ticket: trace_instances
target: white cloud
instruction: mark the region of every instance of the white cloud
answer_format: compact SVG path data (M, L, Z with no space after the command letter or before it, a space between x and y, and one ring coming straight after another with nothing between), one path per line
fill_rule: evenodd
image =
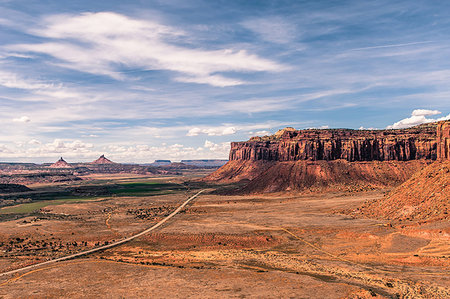
M30 122L30 118L27 116L22 116L18 118L14 118L13 121L16 122L20 122L25 123Z
M329 126L327 125L321 125L323 126L315 127L310 127L307 129L329 129Z
M206 128L200 128L197 127L190 129L186 135L187 136L197 136L201 134L205 134L209 136L217 136L232 135L236 133L237 129L234 127L226 127Z
M256 131L258 132L251 131L250 130L249 135L253 137L254 136L265 136L272 135L272 133L266 130L261 130L263 131Z
M85 143L79 140L71 140L55 139L53 142L45 144L39 147L34 148L30 149L35 152L58 153L84 153L89 152L95 146L89 143Z
M38 145L42 143L40 141L36 139L33 139L29 141L28 144L33 145Z
M392 125L387 126L387 129L399 129L406 128L426 123L435 122L437 121L450 119L450 114L446 116L439 118L435 119L431 118L427 118L427 116L438 115L436 114L441 114L441 112L437 110L416 109L412 113L410 117L408 118L403 119L397 122Z
M225 156L229 153L230 149L230 142L225 142L217 144L210 141L206 140L204 144L204 148L209 149L209 151L219 154L221 154L221 156Z
M357 129L360 130L379 130L377 128L371 127L368 128L361 126Z
M421 109L417 109L413 111L411 115L414 116L419 116L417 117L425 116L436 115L441 114L441 112L437 110L431 110Z
M0 145L0 153L4 154L8 153L12 153L13 151L5 145L1 144Z
M35 35L53 39L53 41L39 44L24 44L7 46L11 50L26 53L30 52L43 53L54 57L61 61L61 66L84 72L107 75L117 79L124 79L125 75L117 70L118 65L135 68L141 68L149 70L165 70L174 71L184 75L174 78L179 81L207 84L221 87L244 84L243 81L229 78L216 74L222 72L251 72L266 71L277 72L286 69L286 67L270 60L259 57L244 50L227 49L221 50L211 50L197 49L176 45L172 42L188 38L185 32L147 20L133 19L120 14L109 12L98 13L84 13L80 15L57 15L46 18L42 27L29 32Z
M158 159L170 159L174 161L178 161L184 159L222 159L228 157L230 143L225 142L225 143L216 144L208 141L206 141L203 147L190 147L180 144L174 144L170 145L164 144L160 146L152 146L143 144L130 146L118 145L112 145L108 146L108 156L121 161L136 162L149 162Z
M52 85L25 79L20 77L16 74L8 72L2 71L0 71L0 85L5 87L12 88L31 90L38 89L46 89L50 87Z
M291 23L287 22L285 18L279 17L267 17L262 18L254 19L243 22L242 25L246 28L254 32L259 35L262 39L270 42L283 44L292 42L293 38L298 37L298 32L295 26Z
M208 84L214 86L223 87L241 85L247 83L244 81L232 79L217 75L209 75L211 76L200 77L202 76L192 77L176 77L175 80L180 82L193 83L204 84Z
M44 96L39 98L38 100L41 101L44 99L48 100L55 99L81 98L81 94L77 92L66 87L61 84L50 83L23 77L11 72L3 71L0 70L0 85L8 88L21 89L25 90L30 91L34 94ZM27 101L31 100L28 96Z

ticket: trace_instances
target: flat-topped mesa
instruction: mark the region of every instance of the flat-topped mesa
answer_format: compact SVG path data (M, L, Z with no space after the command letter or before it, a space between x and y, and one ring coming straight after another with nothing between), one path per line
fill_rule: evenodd
M271 136L255 137L245 142L232 142L229 160L246 160L255 161L260 160L271 161L328 160L326 161L342 159L349 161L404 161L424 159L436 160L438 152L436 123L405 129L387 130L362 130L340 129L316 129L296 130L292 128L283 129ZM438 150L442 155L449 155L449 143L448 126L441 124L442 136L447 141L447 145Z
M438 159L446 160L450 160L450 121L442 121L437 124L437 143L438 141L437 150L437 155Z

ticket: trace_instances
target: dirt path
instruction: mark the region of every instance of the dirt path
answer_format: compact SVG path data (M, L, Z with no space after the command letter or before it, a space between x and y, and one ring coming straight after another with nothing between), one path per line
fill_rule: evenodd
M107 245L84 251L74 254L59 258L36 264L28 266L14 270L2 273L0 273L0 277L3 276L13 274L21 271L28 270L42 266L79 257L84 256L120 245L135 239L154 230L162 225L182 210L188 203L194 199L203 192L205 191L205 188L194 195L190 197L174 211L159 222L151 227L139 233L129 237Z

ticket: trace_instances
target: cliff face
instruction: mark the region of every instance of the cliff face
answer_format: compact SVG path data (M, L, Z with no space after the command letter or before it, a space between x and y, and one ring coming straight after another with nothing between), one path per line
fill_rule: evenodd
M358 130L336 129L320 130L316 129L300 130L289 128L284 129L271 136L255 137L248 141L232 143L229 162L215 172L206 177L204 181L227 183L241 182L246 183L236 192L249 193L299 191L315 192L326 191L351 191L389 188L397 186L409 179L412 175L437 159L450 160L450 120L401 130Z
M437 124L437 153L438 159L445 160L450 160L450 121L442 121Z
M396 187L406 181L416 172L429 164L429 160L398 161L389 161L349 162L344 160L326 161L302 161L275 162L271 161L231 161L215 172L204 179L205 181L225 183L246 182L235 192L239 194L262 193L298 191L315 193L320 192L349 192L373 190Z
M289 128L278 131L274 136L255 137L245 142L235 142L231 144L230 161L237 160L246 160L255 161L259 160L284 162L289 161L310 160L314 161L321 160L336 160L341 159L349 161L405 161L423 159L436 160L438 151L436 125L434 124L399 130L362 130L332 129L320 130L316 129L296 130ZM448 126L442 129L444 138L448 138ZM448 155L450 143L440 150Z

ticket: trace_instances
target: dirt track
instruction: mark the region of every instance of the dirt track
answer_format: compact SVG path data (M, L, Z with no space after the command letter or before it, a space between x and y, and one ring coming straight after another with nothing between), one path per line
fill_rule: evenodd
M224 196L205 194L198 198L173 221L156 232L150 232L121 246L94 253L87 259L57 263L44 271L28 272L19 279L0 287L0 296L7 298L30 296L82 296L89 297L107 294L112 297L140 297L144 296L163 297L251 297L358 298L393 298L397 296L407 298L445 298L449 293L448 276L445 271L449 267L448 228L445 223L437 222L429 224L395 223L379 220L353 218L335 211L358 207L364 200L380 198L383 194L379 192L348 194L331 193L318 195ZM66 240L93 240L92 231L99 232L103 239L113 237L112 229L122 237L131 235L147 226L153 218L137 218L144 211L175 209L174 205L184 194L144 198L119 198L100 202L48 207L48 213L55 215L66 215L67 220L45 220L36 223L41 226L23 226L19 220L2 223L3 229L15 236L20 232L29 231ZM14 256L8 260L20 261L22 256ZM111 215L111 206L116 210ZM75 235L67 234L71 229ZM112 285L106 281L116 281Z
M27 270L29 270L46 265L67 260L73 259L78 257L85 256L104 250L115 247L128 242L137 238L154 230L162 225L181 211L188 203L194 199L203 192L206 190L201 190L194 195L190 197L181 205L175 210L156 224L145 230L129 237L113 243L95 248L90 250L82 251L77 253L40 263L21 268L14 270L2 273L0 273L0 277L8 275Z

